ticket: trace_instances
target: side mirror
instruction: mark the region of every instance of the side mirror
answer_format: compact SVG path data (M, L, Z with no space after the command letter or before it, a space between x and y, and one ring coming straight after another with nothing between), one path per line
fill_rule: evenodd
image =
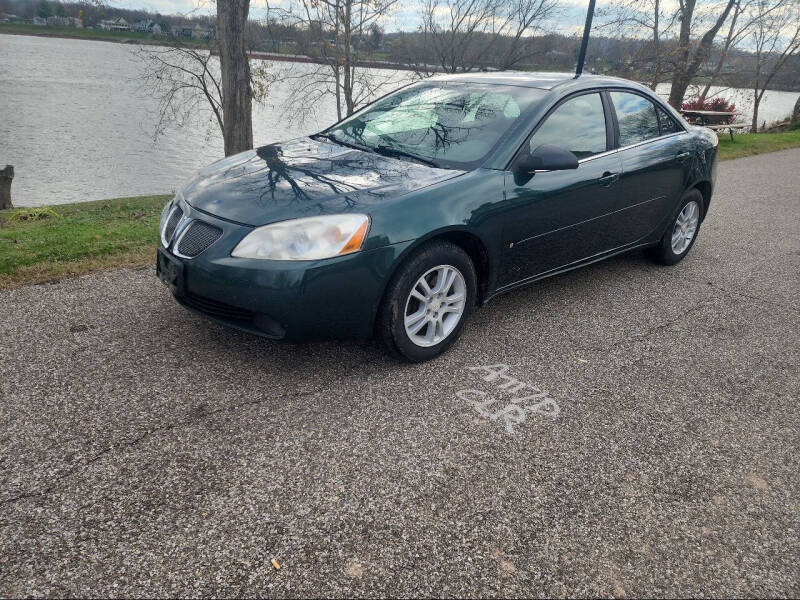
M517 166L520 171L531 174L538 170L549 171L577 169L579 164L578 159L573 153L557 146L546 144L538 146L534 151L522 155L518 161Z

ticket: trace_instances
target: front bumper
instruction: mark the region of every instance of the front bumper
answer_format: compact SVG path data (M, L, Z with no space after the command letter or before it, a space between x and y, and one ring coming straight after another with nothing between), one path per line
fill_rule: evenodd
M397 259L412 242L406 242L329 259L312 261L279 261L235 258L230 255L231 251L252 228L222 220L192 208L183 203L184 213L189 219L200 219L222 229L221 237L198 256L189 259L176 256L172 249L159 244L159 250L180 266L177 285L170 286L176 300L186 307L227 325L269 338L295 342L368 337L372 334L375 318L383 291Z

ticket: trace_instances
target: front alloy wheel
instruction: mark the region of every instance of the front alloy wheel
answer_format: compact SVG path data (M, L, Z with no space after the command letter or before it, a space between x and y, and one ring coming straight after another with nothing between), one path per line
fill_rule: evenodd
M453 332L463 315L466 299L466 284L460 271L449 265L438 265L422 275L412 288L406 302L404 323L407 335L414 344L421 347L430 347L442 341Z
M463 249L449 242L436 241L419 249L400 266L389 284L380 310L377 324L378 332L392 352L411 362L418 362L432 359L442 353L458 338L475 302L477 285L475 269L470 258Z

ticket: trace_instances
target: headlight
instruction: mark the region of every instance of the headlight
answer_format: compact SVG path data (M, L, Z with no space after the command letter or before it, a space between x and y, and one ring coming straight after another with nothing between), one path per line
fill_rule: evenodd
M369 223L369 217L362 214L343 214L296 219L272 224L257 228L247 235L234 249L232 253L233 257L279 260L317 260L347 254L360 250L367 234Z

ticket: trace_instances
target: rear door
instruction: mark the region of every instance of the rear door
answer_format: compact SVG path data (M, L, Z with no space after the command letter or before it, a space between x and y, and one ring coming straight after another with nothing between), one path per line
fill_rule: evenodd
M608 93L614 110L619 157L622 162L622 179L621 192L618 198L618 221L615 230L619 235L617 245L622 246L635 243L647 237L658 229L676 204L684 190L692 159L688 134L664 109L645 96L631 91L614 90Z
M531 151L543 144L552 144L571 151L579 158L579 167L574 170L539 172L532 176L509 171L506 175L506 219L504 227L505 257L499 285L507 285L555 270L607 250L613 246L615 236L608 230L608 215L613 212L618 201L619 190L620 158L613 152L609 153L613 138L608 103L597 90L569 97L556 106L533 132L526 145Z

